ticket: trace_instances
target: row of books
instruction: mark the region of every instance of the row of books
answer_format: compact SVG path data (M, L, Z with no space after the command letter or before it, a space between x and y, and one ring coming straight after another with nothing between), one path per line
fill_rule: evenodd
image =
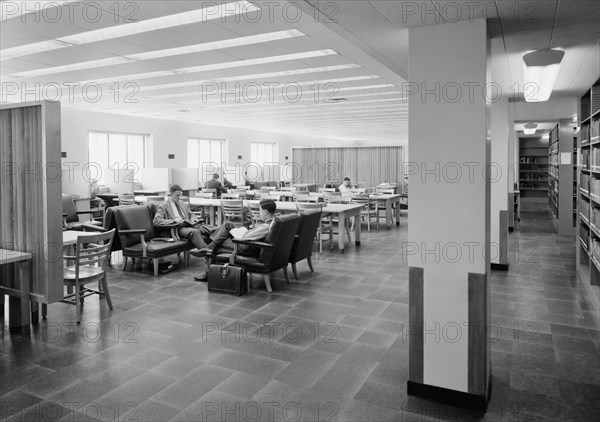
M600 119L595 119L597 120L592 121L590 125L585 125L581 127L580 131L581 141L584 145L589 143L598 141L600 138Z
M579 202L579 212L588 219L589 219L590 211L590 203L584 199Z

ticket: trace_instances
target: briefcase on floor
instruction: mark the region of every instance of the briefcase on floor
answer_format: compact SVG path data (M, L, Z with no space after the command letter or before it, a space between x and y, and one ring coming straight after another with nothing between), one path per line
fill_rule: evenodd
M211 292L235 294L239 296L247 293L247 276L245 268L228 264L220 265L213 264L209 266L208 273L208 291Z

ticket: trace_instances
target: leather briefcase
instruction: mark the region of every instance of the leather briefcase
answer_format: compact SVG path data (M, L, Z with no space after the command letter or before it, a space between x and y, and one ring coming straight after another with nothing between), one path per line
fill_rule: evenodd
M233 266L228 263L223 265L219 265L213 264L209 266L208 273L208 291L211 292L235 294L239 296L247 293L247 276L245 268L237 266Z

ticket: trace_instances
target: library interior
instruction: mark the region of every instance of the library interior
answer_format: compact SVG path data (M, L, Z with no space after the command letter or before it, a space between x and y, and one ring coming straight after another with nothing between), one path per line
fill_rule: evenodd
M433 421L600 420L600 13L596 0L367 0L101 0L1 0L0 11L0 421Z

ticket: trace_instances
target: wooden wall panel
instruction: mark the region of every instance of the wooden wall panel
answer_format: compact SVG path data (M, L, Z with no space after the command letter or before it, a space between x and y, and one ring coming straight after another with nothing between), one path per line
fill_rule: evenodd
M0 184L0 248L32 253L31 285L32 300L44 303L52 303L63 298L62 223L61 176L60 103L46 101L41 103L30 103L0 108L0 161L1 165ZM1 271L0 286L16 288L14 268L6 265Z

